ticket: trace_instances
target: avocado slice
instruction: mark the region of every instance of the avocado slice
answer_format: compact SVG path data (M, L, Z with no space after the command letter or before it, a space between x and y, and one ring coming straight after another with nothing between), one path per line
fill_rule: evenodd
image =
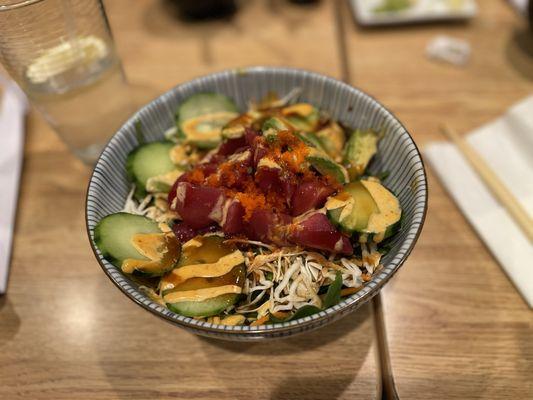
M292 131L292 127L286 121L281 118L277 117L271 117L264 121L261 129L266 140L270 142L274 141L276 139L278 132L285 131Z
M339 161L342 159L342 151L346 141L345 133L342 127L338 123L334 122L330 122L327 126L323 128L316 132L316 136L320 142L323 148L329 156L333 158L334 160Z
M348 183L349 179L347 170L340 164L337 163L330 157L324 152L315 148L311 148L308 154L305 159L321 174L326 176L330 176L337 180L339 183L343 184Z
M377 146L380 136L378 133L372 130L365 130L365 131L357 129L351 135L344 149L344 162L347 167L351 179L353 180L363 175L370 161L377 152Z
M314 133L310 132L299 132L295 134L305 143L309 146L312 147L316 148L322 151L326 151L325 150L322 143Z

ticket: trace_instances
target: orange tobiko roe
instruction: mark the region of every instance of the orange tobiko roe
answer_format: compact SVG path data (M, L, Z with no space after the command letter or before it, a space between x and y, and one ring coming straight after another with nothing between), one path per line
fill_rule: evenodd
M276 140L273 144L272 155L274 160L290 171L296 174L300 174L304 180L310 180L317 177L309 167L306 161L306 158L309 152L309 147L297 136L292 131L284 131L278 132Z
M191 183L203 184L213 187L223 188L226 196L237 199L245 209L244 219L247 223L256 209L267 209L282 213L289 213L288 199L281 191L274 190L264 193L254 179L254 171L242 162L238 161L225 161L218 166L217 172L205 178L204 172L199 169L192 169L189 179ZM270 143L263 136L258 136L255 140L255 145L263 147L266 151L265 157L275 162L282 167L282 173L285 179L289 179L291 184L295 186L302 182L319 181L338 190L339 184L335 180L318 176L307 164L306 159L309 149L305 143L291 131L281 131L276 135L276 140Z
M200 184L204 182L205 177L204 172L200 169L193 169L190 173L189 177L188 178L189 182L194 183Z
M244 209L245 213L243 219L247 222L249 221L253 213L257 209L265 209L267 206L267 202L265 196L262 192L258 191L254 191L250 192L239 192L235 194L235 198L240 202Z
M216 173L209 176L205 183L209 186L223 188L226 195L230 198L234 198L240 202L245 211L244 220L249 221L255 209L272 208L273 204L267 204L267 197L257 185L247 167L238 162L227 161L219 165ZM238 184L239 189L234 188Z
M208 186L217 187L226 187L230 188L234 186L247 175L247 167L237 162L228 162L223 163L218 166L217 173L211 175L207 178L206 182Z

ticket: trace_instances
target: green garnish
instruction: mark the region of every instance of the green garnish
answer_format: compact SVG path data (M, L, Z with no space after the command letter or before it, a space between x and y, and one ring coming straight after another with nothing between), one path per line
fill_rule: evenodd
M324 309L334 306L340 302L341 294L341 290L343 282L342 274L337 270L335 279L330 285L324 299L323 306Z
M411 0L384 0L382 4L374 8L374 13L390 13L402 11L407 9L412 6Z

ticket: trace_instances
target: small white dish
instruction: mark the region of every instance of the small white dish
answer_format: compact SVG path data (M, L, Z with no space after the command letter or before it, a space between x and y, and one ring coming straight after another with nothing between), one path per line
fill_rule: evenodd
M351 6L356 20L360 25L366 26L394 25L426 22L452 20L465 20L473 18L477 12L477 6L475 0L410 0L411 5L406 8L396 11L376 11L379 7L386 3L386 0L350 0Z

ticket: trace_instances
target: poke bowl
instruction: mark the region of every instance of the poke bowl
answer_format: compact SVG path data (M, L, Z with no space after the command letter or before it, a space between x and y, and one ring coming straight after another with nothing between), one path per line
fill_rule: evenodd
M421 156L410 135L396 117L369 95L333 78L303 70L273 67L250 67L211 74L179 85L147 104L128 120L109 141L96 164L87 189L86 221L89 240L96 258L106 275L125 295L152 314L196 334L230 340L255 340L284 337L315 329L342 318L372 298L405 262L420 235L427 208L427 181Z

